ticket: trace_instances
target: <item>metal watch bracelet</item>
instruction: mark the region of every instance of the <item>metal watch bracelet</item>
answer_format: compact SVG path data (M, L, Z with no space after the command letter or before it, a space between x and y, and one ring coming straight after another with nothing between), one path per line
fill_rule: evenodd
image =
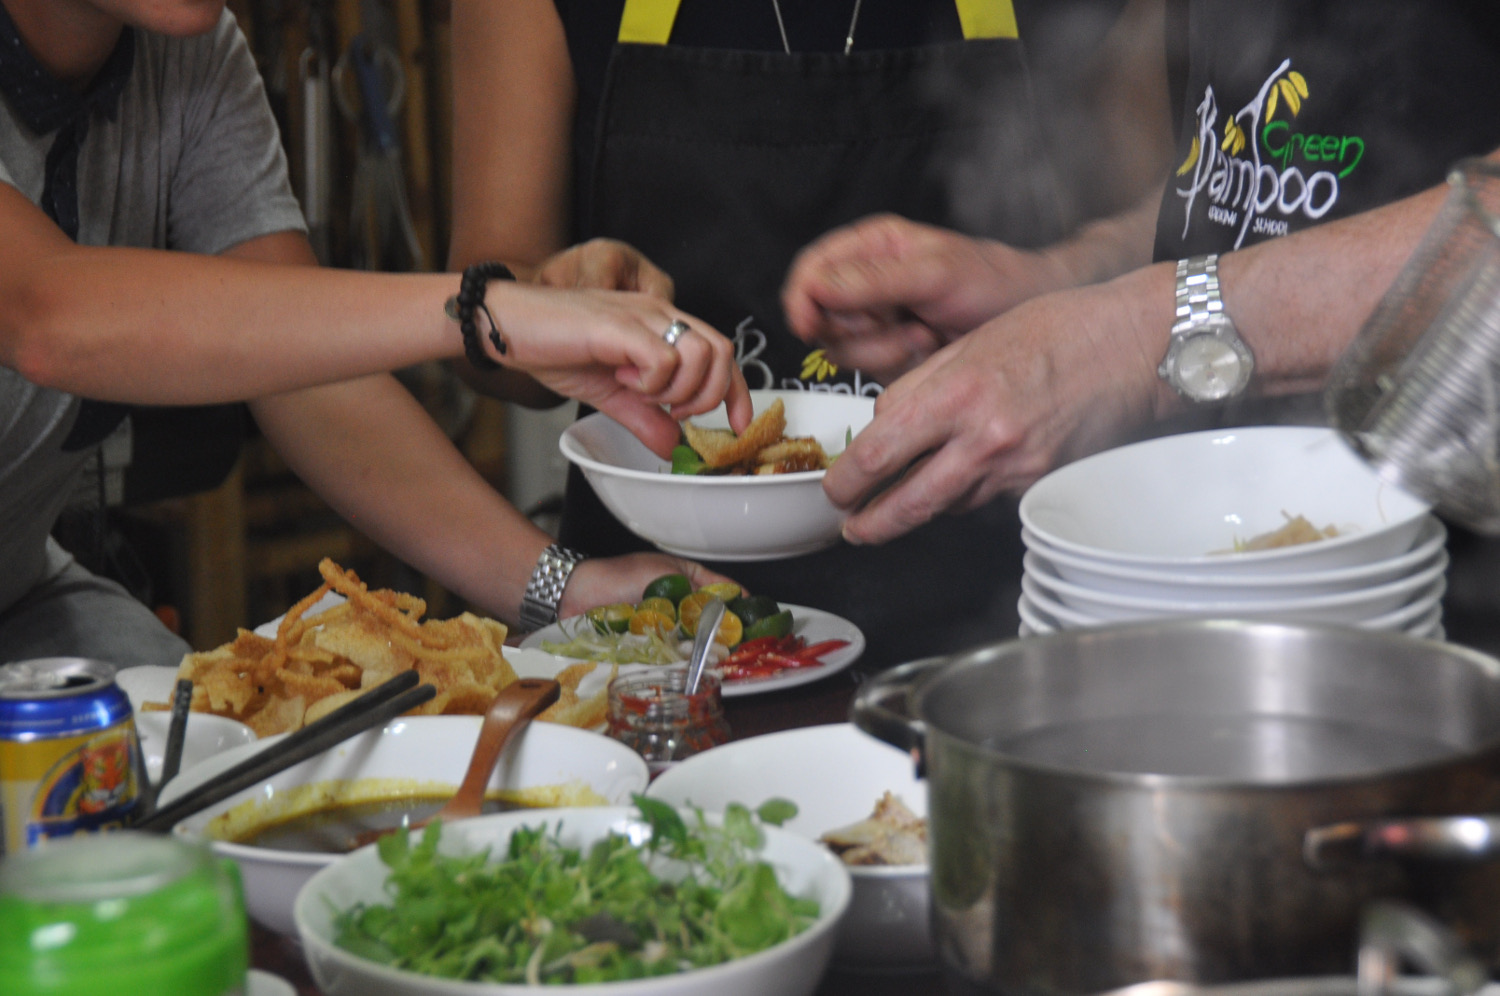
M520 610L520 620L523 630L532 631L542 628L556 621L561 598L568 579L577 564L586 559L585 555L553 543L545 548L539 557L524 593Z

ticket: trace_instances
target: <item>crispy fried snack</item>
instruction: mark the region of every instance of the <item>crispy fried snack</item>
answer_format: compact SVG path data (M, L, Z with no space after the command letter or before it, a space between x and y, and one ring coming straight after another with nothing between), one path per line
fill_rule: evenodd
M790 473L828 469L830 461L820 443L814 437L789 437L762 449L756 454L754 471L757 475Z
M465 613L449 620L422 620L427 605L420 598L388 590L371 591L356 575L325 558L319 566L325 583L287 611L273 640L241 629L235 640L211 651L185 655L177 676L194 681L193 710L225 716L247 723L260 736L296 730L404 670L414 669L439 691L435 697L414 711L419 714L484 714L498 691L518 679L502 651L508 628L496 621ZM580 701L577 689L587 670L558 676L565 689L551 720L570 723L600 715L587 725L597 725L605 707L603 693ZM347 601L306 621L304 613L330 590L345 596Z
M828 469L831 461L815 437L786 437L784 403L778 398L755 418L741 436L727 429L704 429L686 420L682 426L685 439L709 469L718 474L760 475L779 474Z
M782 439L786 425L784 405L779 397L751 422L743 434L737 435L729 429L706 429L695 425L690 421L683 421L682 428L688 443L699 455L708 467L716 469L726 468L749 461L764 448Z

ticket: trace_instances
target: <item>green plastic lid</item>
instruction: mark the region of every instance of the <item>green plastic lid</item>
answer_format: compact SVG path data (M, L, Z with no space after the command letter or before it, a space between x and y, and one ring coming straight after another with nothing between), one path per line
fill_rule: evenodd
M180 996L219 996L244 992L248 962L248 935L238 868L215 857L208 847L171 837L124 831L49 841L39 848L11 854L0 861L0 992L10 996L125 996L134 993Z

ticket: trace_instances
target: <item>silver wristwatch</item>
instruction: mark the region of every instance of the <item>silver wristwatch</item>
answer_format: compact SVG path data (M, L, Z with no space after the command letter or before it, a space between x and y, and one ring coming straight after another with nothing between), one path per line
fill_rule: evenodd
M521 604L520 620L523 630L532 631L542 628L556 621L561 598L569 576L578 563L585 559L585 555L553 543L541 553L525 590Z
M1223 309L1218 276L1218 254L1179 259L1176 272L1176 315L1166 353L1158 368L1158 375L1183 397L1196 402L1226 401L1246 390L1254 369L1254 356Z

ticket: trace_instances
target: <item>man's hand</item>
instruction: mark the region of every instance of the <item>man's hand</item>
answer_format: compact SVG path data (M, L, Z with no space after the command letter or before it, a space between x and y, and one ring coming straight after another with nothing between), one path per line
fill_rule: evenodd
M976 329L891 385L877 400L875 418L853 441L828 472L823 487L835 505L855 511L844 525L844 538L855 543L881 543L897 537L943 513L973 510L1003 491L1017 493L1064 460L1101 448L1152 417L1160 388L1150 345L1163 336L1137 335L1126 300L1100 286L1037 298Z
M1016 250L1001 243L973 238L892 215L878 215L826 234L797 255L783 288L782 299L790 328L803 340L822 345L837 364L858 368L883 381L893 380L960 336L1029 297L1065 285L1067 276L1044 255Z

